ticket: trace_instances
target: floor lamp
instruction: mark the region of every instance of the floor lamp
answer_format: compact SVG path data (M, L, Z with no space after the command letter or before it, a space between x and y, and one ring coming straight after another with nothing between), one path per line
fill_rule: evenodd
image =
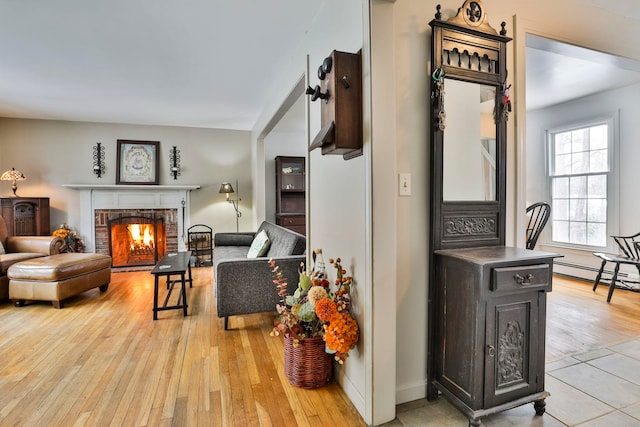
M239 210L239 201L241 200L239 197L239 191L236 192L230 182L223 182L218 193L225 194L227 202L232 203L236 213L236 231L239 232L239 218L243 215ZM231 193L235 193L235 200L230 198ZM238 180L236 180L236 189L238 189Z

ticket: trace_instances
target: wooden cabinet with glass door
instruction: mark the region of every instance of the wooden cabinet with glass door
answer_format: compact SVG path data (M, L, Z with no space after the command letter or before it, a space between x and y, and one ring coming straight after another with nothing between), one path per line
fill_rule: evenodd
M282 226L304 235L306 230L305 209L306 204L305 199L306 192L305 187L306 176L305 175L305 157L280 156L275 157L276 175L276 223Z

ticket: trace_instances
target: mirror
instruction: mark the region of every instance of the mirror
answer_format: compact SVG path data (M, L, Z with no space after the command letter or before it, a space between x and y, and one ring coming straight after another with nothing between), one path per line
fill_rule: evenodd
M508 95L506 60L507 43L512 39L506 36L505 22L499 32L489 25L481 1L465 0L457 15L444 21L438 8L434 19L429 23L432 28L431 73L431 134L430 149L431 171L431 212L430 243L433 251L441 249L504 245L506 224L506 197L507 123L511 104Z
M496 86L477 84L464 81L445 78L445 104L447 124L443 137L443 201L477 201L496 200L496 126L495 122Z

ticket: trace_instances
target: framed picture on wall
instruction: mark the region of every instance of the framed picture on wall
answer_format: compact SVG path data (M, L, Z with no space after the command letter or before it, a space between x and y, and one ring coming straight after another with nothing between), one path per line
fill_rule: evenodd
M117 161L116 184L159 185L159 178L158 174L159 166L159 141L117 140Z

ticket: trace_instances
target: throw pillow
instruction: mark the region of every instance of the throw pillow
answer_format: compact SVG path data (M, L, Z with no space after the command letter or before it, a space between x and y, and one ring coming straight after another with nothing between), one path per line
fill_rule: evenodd
M263 256L267 253L271 243L265 231L263 229L254 239L249 250L247 254L247 258L255 258Z
M0 255L4 254L6 253L3 245L1 241L0 242Z

